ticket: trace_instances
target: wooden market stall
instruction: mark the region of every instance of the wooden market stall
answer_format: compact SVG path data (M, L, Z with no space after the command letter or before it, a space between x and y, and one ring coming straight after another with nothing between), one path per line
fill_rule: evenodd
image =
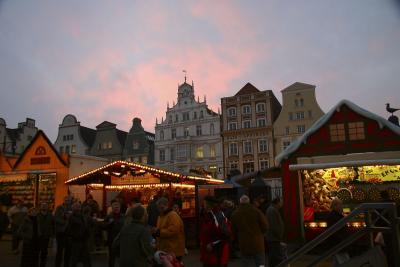
M380 202L380 192L384 190L388 192L392 201L400 201L400 128L384 119L363 109L349 101L343 100L322 117L307 131L276 158L276 164L281 166L283 174L283 190L284 216L288 241L302 241L311 239L326 229L327 225L325 220L330 207L331 200L336 196L344 202L344 211L348 213L356 206L364 202ZM347 225L352 228L364 227L361 218Z
M185 175L165 170L152 166L125 161L116 161L69 179L64 183L67 185L79 185L86 186L87 192L102 191L102 205L104 211L106 205L110 200L110 192L117 192L123 195L126 202L139 201L146 207L154 195L159 194L162 190L162 195L166 196L170 199L170 204L179 203L181 216L187 226L194 229L188 231L192 234L191 239L196 239L196 228L197 207L196 194L198 185L211 184L223 184L222 180L206 177Z

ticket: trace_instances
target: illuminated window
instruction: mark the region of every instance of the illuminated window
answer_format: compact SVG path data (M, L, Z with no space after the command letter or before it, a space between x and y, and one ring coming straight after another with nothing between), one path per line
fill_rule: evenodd
M76 145L71 145L71 154L75 154L76 152Z
M244 141L243 144L243 153L246 154L251 154L252 152L252 142L250 141Z
M203 158L204 156L204 151L203 146L198 146L196 149L196 157L199 158Z
M268 140L264 139L260 139L262 140L259 140L259 151L260 153L264 152L268 152Z
M112 141L108 142L107 146L108 144L107 148L109 149L112 149L112 142L110 142Z
M147 164L147 157L145 156L144 155L141 159L141 161L143 164Z
M237 143L230 143L229 146L229 155L238 155L238 148Z
M135 150L139 148L139 142L135 141L133 143L133 149L135 149Z
M352 140L361 140L365 139L364 124L363 122L354 122L348 124L349 134L349 139Z
M345 131L344 124L340 123L342 124L332 124L328 127L330 127L330 133L331 141L334 142L341 141L345 141Z
M216 157L216 153L215 144L210 144L209 147L209 154L210 154L209 156L213 158Z

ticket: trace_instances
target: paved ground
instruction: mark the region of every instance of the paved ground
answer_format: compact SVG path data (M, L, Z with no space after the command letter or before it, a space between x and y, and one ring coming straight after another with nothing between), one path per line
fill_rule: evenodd
M11 242L9 236L5 236L0 242L0 267L18 267L20 263L20 256L11 253ZM188 255L184 258L185 266L188 267L201 267L201 263L199 261L199 250L190 250ZM107 256L106 251L92 254L92 267L107 267ZM54 246L49 249L49 256L48 263L47 267L51 267L55 265L54 264L55 251ZM297 263L291 265L291 267L301 267L306 266L306 263L310 263L310 260L314 257L310 256L306 256L306 257ZM236 259L229 262L229 267L240 267L240 259ZM321 267L331 266L329 260L323 264L317 265ZM250 265L246 267L251 267Z

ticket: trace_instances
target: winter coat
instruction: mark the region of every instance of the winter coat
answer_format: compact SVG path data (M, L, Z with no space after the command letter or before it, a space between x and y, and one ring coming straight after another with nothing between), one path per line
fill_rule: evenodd
M212 214L209 212L203 214L200 226L200 237L199 235L200 243L200 260L203 264L214 265L224 265L228 263L229 259L229 242L224 235L219 226L217 226L213 215L218 216L218 213L222 213L220 210L214 209ZM214 242L216 242L211 251L207 251L207 245Z
M39 228L39 237L45 238L49 238L53 236L54 234L54 219L51 213L49 212L45 214L40 213L39 212L37 216Z
M22 222L20 227L19 228L17 233L20 238L25 242L37 242L37 240L39 236L39 224L37 218L37 216L33 217L26 215L23 222ZM36 222L33 221L35 220Z
M15 205L9 209L8 212L8 216L10 220L11 225L15 227L19 227L23 222L28 211L26 207L22 206L23 207L19 207Z
M181 218L175 211L170 210L163 214L160 215L157 221L157 227L160 232L157 241L158 249L166 252L175 254L178 257L184 255L185 247L185 240L184 227L183 222Z
M125 219L124 215L120 213L118 214L111 213L104 218L104 228L107 232L107 244L111 246L113 241L120 232L124 224L124 219Z
M119 247L120 253L120 267L145 267L150 266L149 262L155 250L151 247L151 243L152 237L149 230L142 224L138 222L134 221L133 222L123 226L120 233L114 243L113 246Z
M232 213L232 225L235 233L238 238L239 247L242 254L246 256L256 255L257 254L264 251L264 235L267 230L268 223L264 214L257 208L250 204L242 204Z
M64 205L59 205L56 209L54 216L55 225L55 229L56 233L64 233L66 229L67 226L68 216L72 213L71 208Z
M271 204L266 213L267 220L269 224L269 227L267 231L266 237L267 241L272 242L279 242L283 240L284 230L284 223L282 219L281 215L278 209L272 204Z
M89 238L90 234L90 229L92 225L93 227L93 222L91 218L83 215L79 213L73 213L69 218L67 224L66 230L65 232L67 236L72 242L83 243L87 242Z

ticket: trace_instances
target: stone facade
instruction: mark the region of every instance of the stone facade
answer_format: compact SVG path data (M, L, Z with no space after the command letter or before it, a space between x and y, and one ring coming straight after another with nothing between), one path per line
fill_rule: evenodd
M38 129L35 125L35 120L26 117L26 121L18 123L18 128L8 128L4 119L0 118L0 150L3 154L8 155L18 155L22 154L25 149L29 144L38 131Z
M224 178L233 170L238 170L242 173L248 173L268 168L273 165L275 153L273 143L273 123L278 116L281 109L281 105L271 90L261 91L248 82L236 95L229 97L225 97L221 99L222 115L222 136L224 159Z
M281 91L283 104L281 113L274 124L275 145L276 155L279 154L295 140L300 136L321 117L324 113L318 105L315 94L315 85L296 82Z
M178 87L178 96L177 103L171 107L167 106L165 121L163 118L160 124L156 120L155 133L156 137L155 144L155 165L159 167L181 172L207 175L208 174L214 177L223 178L222 167L223 167L222 150L220 135L220 115L209 109L205 99L201 102L195 99L194 86L187 83L185 77L185 82Z

